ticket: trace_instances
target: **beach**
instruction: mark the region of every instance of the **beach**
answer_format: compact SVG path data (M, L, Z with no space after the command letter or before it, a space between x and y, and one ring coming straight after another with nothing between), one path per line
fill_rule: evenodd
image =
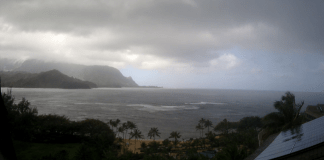
M136 144L134 139L128 140L129 139L125 140L124 139L124 143L126 143L126 148L130 151L131 151L135 153L140 153L141 144L144 142L144 144L145 142L147 146L149 143L155 141L152 139L144 139L136 140ZM157 142L161 144L162 144L162 141L164 140L154 140ZM122 149L123 151L123 146Z

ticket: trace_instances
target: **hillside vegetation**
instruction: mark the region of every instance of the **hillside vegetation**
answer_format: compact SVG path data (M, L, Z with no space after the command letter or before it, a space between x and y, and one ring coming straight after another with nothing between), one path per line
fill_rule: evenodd
M38 74L34 73L20 72L0 72L1 79L2 81L1 86L4 87L30 88L54 88L75 89L84 89L97 88L96 84L92 83L93 82L84 81L65 75L59 71L57 70L50 70L52 71L42 72Z
M47 62L36 60L27 60L22 63L15 66L17 67L11 70L16 71L21 71L33 73L38 73L55 69L66 75L75 77L81 80L88 81L95 83L99 87L109 87L113 88L126 87L138 87L131 77L127 77L123 76L121 72L117 69L112 67L106 66L99 66L97 65L93 66L89 66L77 64L61 63L51 62Z

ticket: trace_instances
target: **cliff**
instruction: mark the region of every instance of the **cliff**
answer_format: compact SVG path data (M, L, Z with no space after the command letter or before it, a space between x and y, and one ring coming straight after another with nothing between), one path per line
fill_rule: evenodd
M7 72L1 71L0 74L2 80L1 86L4 87L30 88L54 88L75 89L86 89L95 88L98 86L92 82L84 81L62 74L60 71L56 70L52 70L50 71L38 73L16 72Z
M88 81L95 83L99 87L138 87L131 77L124 77L121 72L117 69L112 67L106 66L89 66L76 64L62 63L51 62L47 62L36 60L25 60L19 67L15 67L14 71L21 71L33 73L38 73L46 71L55 69L69 76L72 76L81 80Z

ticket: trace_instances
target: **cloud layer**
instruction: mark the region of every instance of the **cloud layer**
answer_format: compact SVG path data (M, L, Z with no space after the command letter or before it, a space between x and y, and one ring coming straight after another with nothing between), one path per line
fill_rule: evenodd
M307 55L316 54L324 55L324 20L324 1L319 1L280 0L266 1L253 0L241 1L222 0L210 1L180 0L167 0L163 1L149 0L128 1L124 0L68 0L59 0L55 1L45 0L35 0L19 1L0 1L0 58L13 58L26 59L33 58L91 65L109 65L120 69L130 66L142 70L157 70L163 72L184 73L212 73L238 69L240 73L244 72L255 75L268 72L263 65L250 65L263 60L262 53L269 53L278 57L279 61L282 54L303 54ZM256 60L244 58L244 54L239 51L234 52L235 48L255 53ZM321 64L317 64L317 68L323 68ZM284 64L278 62L279 66Z
M98 64L106 64L121 67L129 64L144 69L155 69L168 67L172 64L205 67L211 59L216 59L212 62L221 61L220 51L227 50L237 46L248 49L262 49L280 52L323 52L323 39L324 35L323 28L323 1L308 2L298 1L246 1L242 2L232 1L193 1L189 0L175 1L154 1L150 0L130 1L92 1L88 0L80 1L76 0L68 1L31 0L29 1L0 1L0 35L1 55L17 57L54 59L59 60L67 58L77 63ZM218 67L210 62L210 66Z

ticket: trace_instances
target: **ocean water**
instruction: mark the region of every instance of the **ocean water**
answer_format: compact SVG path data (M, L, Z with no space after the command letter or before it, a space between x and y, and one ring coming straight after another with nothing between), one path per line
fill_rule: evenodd
M282 91L260 91L238 90L197 89L170 89L148 88L100 88L88 90L50 89L15 88L11 89L16 99L16 103L24 97L30 102L32 107L37 107L39 114L53 114L64 115L73 120L79 121L88 118L98 119L107 122L111 119L119 119L123 122L130 121L135 122L147 140L148 130L153 127L157 127L161 133L160 139L168 138L172 131L177 131L181 133L183 139L194 138L199 136L199 132L195 128L201 118L209 119L213 122L214 126L219 122L225 118L231 121L238 121L242 118L248 116L263 116L271 112L276 111L273 106L274 101L282 99L280 98L286 93ZM302 111L304 111L307 105L314 105L320 103L324 103L324 92L292 92L296 97L296 102L305 101ZM3 88L1 92L6 92L7 88Z

